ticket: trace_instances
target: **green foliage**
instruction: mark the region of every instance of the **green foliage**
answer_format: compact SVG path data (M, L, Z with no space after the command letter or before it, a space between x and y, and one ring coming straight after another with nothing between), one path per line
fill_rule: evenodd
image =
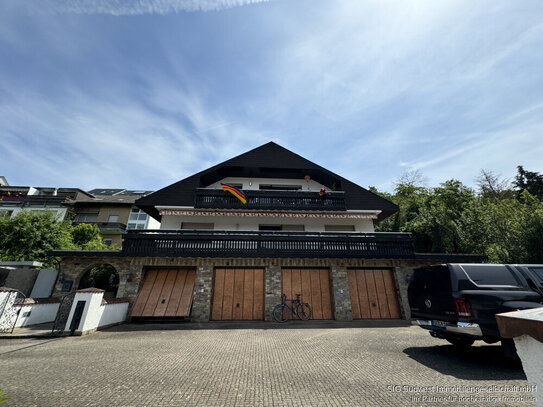
M116 292L119 284L119 277L118 273L114 267L108 264L100 264L90 269L82 278L79 285L78 289L93 287L103 289L107 292Z
M10 397L2 397L3 395L4 394L2 390L0 390L0 403L6 402L6 401L10 400Z
M61 249L68 250L103 250L111 248L103 243L96 225L81 224L75 227L69 222L63 221L58 221L52 212L37 212L23 211L13 218L0 217L0 260L9 261L41 261L48 267L54 265L54 260L49 254L51 250Z
M410 183L398 183L393 195L381 194L400 206L400 211L377 226L377 231L387 231L412 232L416 240L416 250L421 252L468 253L479 253L488 255L490 261L505 263L543 263L543 200L529 191L538 192L537 186L541 176L536 173L523 172L526 181L522 190L514 191L505 187L506 183L497 179L492 173L483 171L484 178L479 185L479 194L455 180L449 180L435 188L426 188Z
M543 175L535 172L525 171L523 166L517 166L517 174L513 183L516 188L517 193L520 197L523 191L528 191L532 195L536 196L538 199L543 200Z

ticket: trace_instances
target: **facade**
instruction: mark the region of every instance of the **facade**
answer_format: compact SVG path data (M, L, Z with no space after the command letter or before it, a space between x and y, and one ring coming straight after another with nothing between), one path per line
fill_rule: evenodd
M106 189L102 188L89 191L89 196L85 196L80 199L75 200L72 205L74 214L74 223L88 223L95 224L99 227L104 243L118 247L122 246L122 235L129 229L159 229L160 223L146 214L134 205L135 201L140 198L151 193L153 191L140 191L120 189Z
M15 216L22 211L31 211L35 212L48 211L55 213L57 219L60 221L67 219L69 215L69 207L72 201L92 197L86 192L77 188L32 187L28 186L13 186L5 185L0 187L0 216L7 216L11 217Z
M396 205L310 161L274 143L267 144L233 158L139 199L134 204L161 224L160 230L129 230L123 237L122 251L116 252L60 252L62 272L56 287L56 296L63 296L62 286L77 287L79 279L93 265L106 263L114 266L119 274L118 296L130 299L129 315L133 319L155 320L168 319L186 319L203 322L213 320L272 320L271 311L284 294L293 299L298 293L313 309L312 319L349 321L355 319L405 319L410 317L407 299L407 280L414 267L438 262L481 261L481 256L424 255L414 252L412 237L407 233L375 233L374 225L399 210Z

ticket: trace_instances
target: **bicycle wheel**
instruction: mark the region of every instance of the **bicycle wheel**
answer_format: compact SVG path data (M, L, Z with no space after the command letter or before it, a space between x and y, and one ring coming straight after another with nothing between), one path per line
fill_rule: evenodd
M302 320L309 320L311 317L312 312L310 307L308 303L301 303L297 306L296 310L297 316Z
M282 304L277 304L274 308L272 312L273 318L278 322L286 322L288 319L286 309Z

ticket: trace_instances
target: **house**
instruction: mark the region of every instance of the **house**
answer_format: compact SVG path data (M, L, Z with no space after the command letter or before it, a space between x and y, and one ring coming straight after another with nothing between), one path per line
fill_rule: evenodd
M83 196L79 199L73 200L72 205L74 216L74 224L85 223L96 224L100 231L103 240L105 244L121 247L122 243L122 236L127 229L152 229L160 227L160 223L151 217L134 205L136 200L153 192L154 191L98 188L88 191L89 196Z
M80 199L91 197L91 195L81 189L75 188L39 187L2 185L0 188L0 216L7 216L11 217L15 216L22 211L29 211L36 212L49 211L55 213L56 217L59 221L66 220L69 216L69 207L72 201Z
M130 318L143 320L186 319L202 322L213 320L272 320L271 311L285 293L291 299L298 294L312 306L312 319L349 321L355 319L408 319L410 314L407 298L407 279L415 267L436 262L481 261L481 256L415 253L410 233L375 233L374 225L399 210L396 205L352 182L274 143L270 142L138 199L134 204L161 224L160 230L128 230L123 237L122 250L117 252L90 252L56 251L61 260L62 277L56 287L55 296L64 295L61 282L72 281L75 288L92 265L105 263L114 266L119 276L118 297L128 297L130 301Z

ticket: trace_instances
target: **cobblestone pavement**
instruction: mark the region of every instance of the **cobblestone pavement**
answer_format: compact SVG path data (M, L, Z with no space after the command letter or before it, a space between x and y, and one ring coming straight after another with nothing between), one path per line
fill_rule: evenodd
M528 385L521 367L503 360L499 346L482 344L460 353L444 342L430 337L428 333L417 327L349 328L314 327L306 329L228 329L193 329L169 330L158 327L155 331L142 330L136 326L126 325L116 329L99 332L89 336L52 339L0 339L0 389L11 398L4 406L305 406L522 406L531 407L536 404L531 401L522 401L520 397L531 398L532 394L521 391Z

